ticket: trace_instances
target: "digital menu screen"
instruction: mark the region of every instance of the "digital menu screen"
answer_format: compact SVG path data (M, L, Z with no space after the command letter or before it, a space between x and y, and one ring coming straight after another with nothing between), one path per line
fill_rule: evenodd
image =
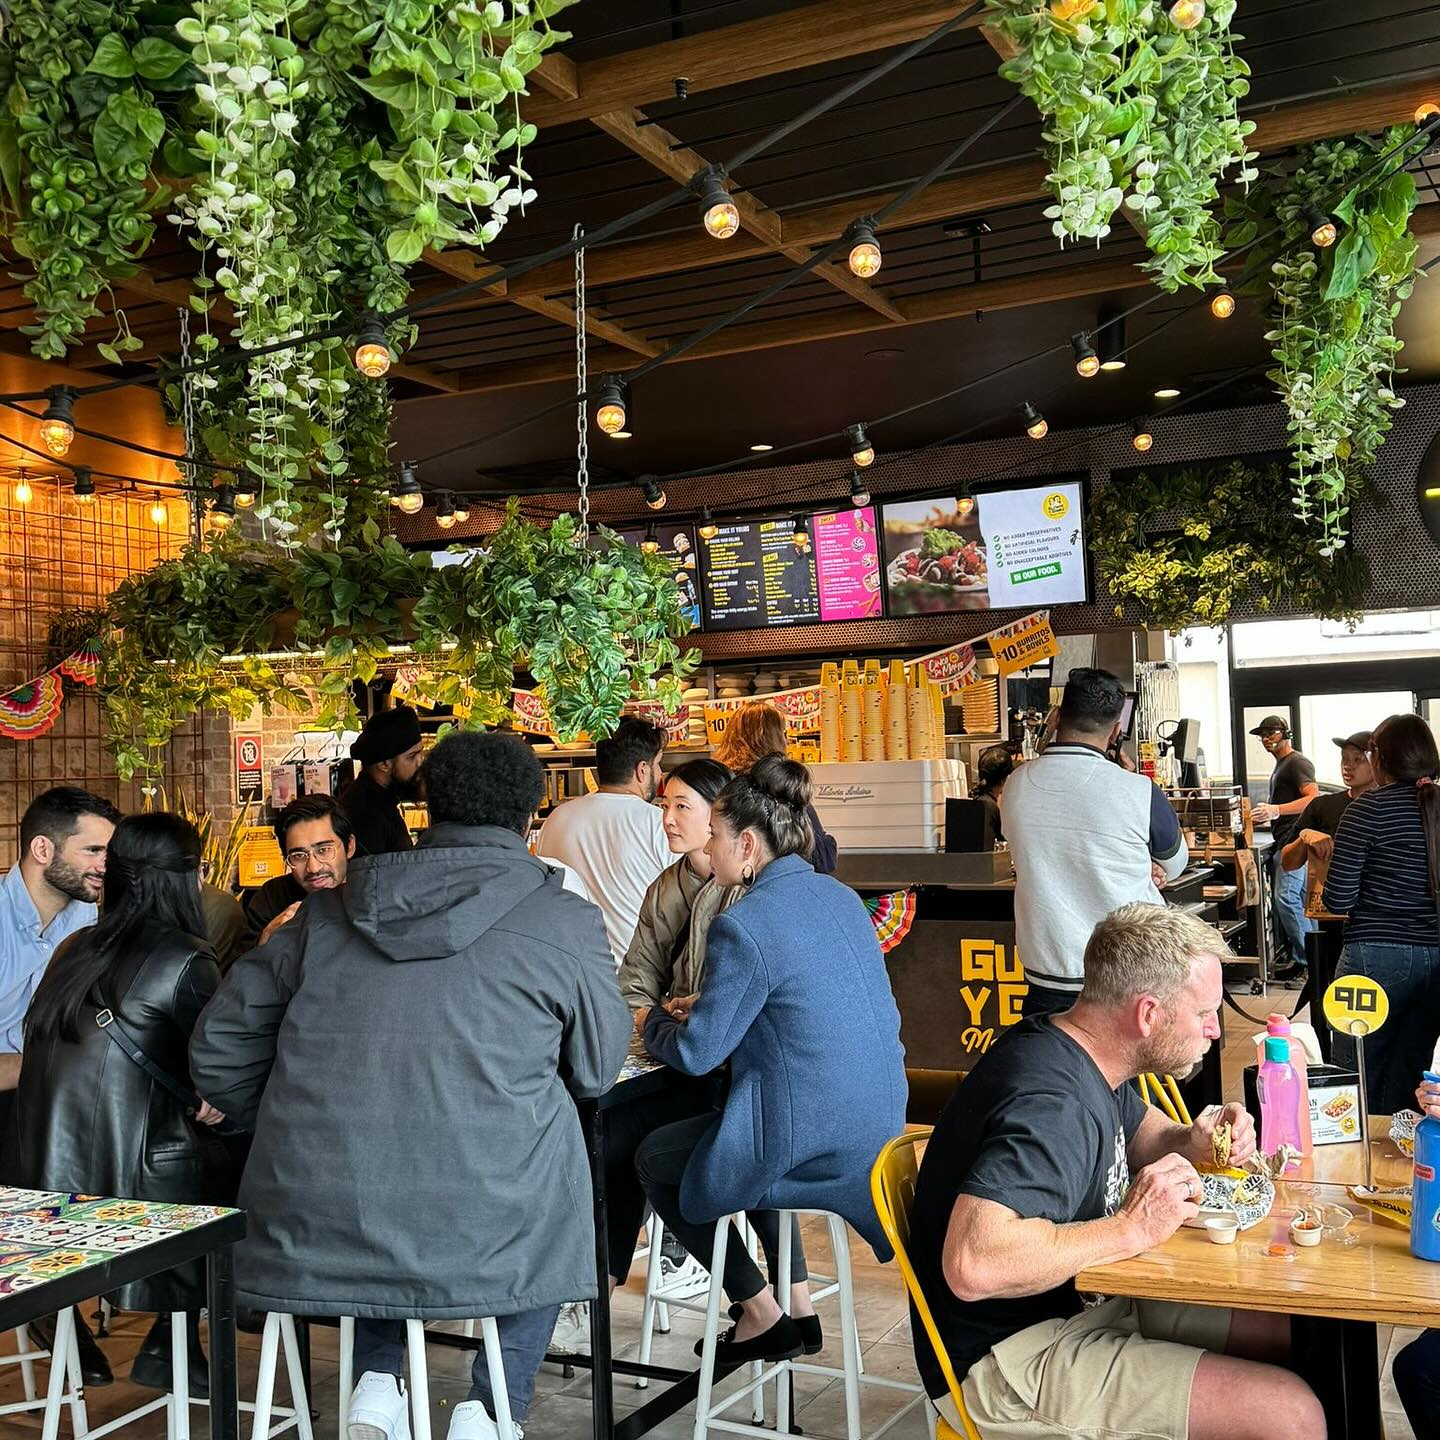
M682 611L690 623L692 629L698 629L701 622L697 557L693 532L688 525L669 525L662 523L656 525L656 538L659 544L659 557L667 561L673 573L681 595ZM616 532L624 542L638 548L646 537L646 528L620 530Z
M815 514L809 524L815 558L819 607L822 622L880 617L882 613L881 579L875 507L868 506Z
M1075 479L1027 482L1021 487L987 490L974 497L945 497L884 505L882 512L882 546L889 611L893 615L1035 607L1088 600L1082 480Z
M813 623L821 618L814 543L809 528L801 544L795 544L793 522L788 518L721 525L713 539L703 540L704 609L706 629L729 630Z

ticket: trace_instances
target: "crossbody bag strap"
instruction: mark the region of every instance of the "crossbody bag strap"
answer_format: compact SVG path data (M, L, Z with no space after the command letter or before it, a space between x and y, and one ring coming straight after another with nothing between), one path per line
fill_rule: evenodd
M122 1025L111 1009L107 1008L98 1012L95 1018L97 1026L124 1054L150 1078L189 1110L195 1110L201 1102L195 1091L184 1087L168 1072L151 1059Z

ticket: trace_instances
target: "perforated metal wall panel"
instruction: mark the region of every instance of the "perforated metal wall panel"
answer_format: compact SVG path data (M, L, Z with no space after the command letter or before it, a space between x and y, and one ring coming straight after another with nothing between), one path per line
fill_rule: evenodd
M1353 513L1353 543L1368 559L1372 574L1365 609L1440 607L1440 551L1419 519L1414 487L1422 454L1440 431L1440 385L1405 389L1406 404L1379 455L1374 476L1380 504L1358 506ZM1137 457L1126 430L1053 433L1039 444L1023 436L879 459L865 476L875 498L931 490L939 494L961 484L1088 472L1093 490L1109 483L1111 472L1135 468ZM701 635L700 642L707 660L931 649L986 632L1015 612L970 612ZM832 503L846 495L850 470L847 458L787 467L761 467L669 486L668 515L709 507L718 514L772 503L778 514ZM1285 415L1279 404L1155 419L1155 447L1148 458L1157 465L1233 458L1287 449ZM1058 606L1051 614L1058 633L1082 633L1135 626L1141 617L1131 604L1116 612L1114 601L1098 593L1093 604ZM648 519L635 490L599 492L592 503L595 519L618 528ZM527 499L526 508L544 513L572 508L573 496L555 494ZM477 513L467 530L477 538L492 527ZM422 529L412 520L401 533L401 539L421 538ZM1254 611L1241 611L1235 618L1252 618ZM1272 609L1270 619L1288 613Z

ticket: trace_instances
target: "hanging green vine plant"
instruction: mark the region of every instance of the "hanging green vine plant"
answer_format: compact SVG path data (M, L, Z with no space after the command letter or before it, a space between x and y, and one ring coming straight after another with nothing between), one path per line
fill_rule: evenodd
M1395 128L1384 136L1321 142L1304 151L1295 169L1228 206L1235 221L1227 237L1232 245L1244 244L1277 220L1284 228L1286 248L1265 277L1272 328L1266 333L1276 365L1269 373L1286 403L1294 453L1293 506L1321 555L1332 556L1347 544L1351 506L1403 400L1394 392L1395 358L1404 345L1394 333L1394 319L1414 286L1416 243L1408 225L1417 200L1414 179L1402 169L1383 177L1399 160L1376 169L1377 154L1395 151L1412 132ZM1332 215L1340 229L1339 242L1317 252L1309 239L1315 210Z
M1236 103L1249 92L1249 67L1235 53L1230 28L1236 0L1210 0L1193 28L1180 28L1165 5L1142 0L987 0L987 25L1017 53L999 68L1041 110L1054 202L1046 211L1060 240L1103 239L1122 204L1135 219L1152 254L1143 267L1164 290L1217 282L1215 263L1224 252L1214 211L1220 178L1230 172L1244 185L1256 177L1246 142L1255 124L1239 119Z
M1304 523L1287 503L1290 481L1284 462L1234 460L1117 473L1095 494L1090 507L1090 547L1099 581L1115 602L1117 619L1130 602L1145 625L1174 632L1191 627L1218 626L1245 612L1301 613L1329 619L1353 620L1361 610L1369 567L1354 553L1331 560L1319 556L1308 540Z
M99 313L96 300L114 284L131 276L155 234L155 211L165 204L169 192L153 184L153 171L167 125L158 101L186 92L197 78L184 52L163 38L169 26L145 24L146 7L95 0L10 0L0 61L0 174L3 178L6 234L34 272L24 288L36 311L35 323L22 327L41 358L58 359L83 337L87 320ZM116 307L116 336L99 347L111 361L141 346Z

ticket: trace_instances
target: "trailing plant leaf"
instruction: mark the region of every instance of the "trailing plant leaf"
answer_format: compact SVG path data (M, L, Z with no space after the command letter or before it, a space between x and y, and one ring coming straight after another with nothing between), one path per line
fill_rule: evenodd
M1183 32L1169 19L1167 6L1146 0L987 0L987 25L1019 52L999 68L1041 111L1054 202L1045 212L1060 240L1103 239L1123 203L1144 235L1152 256L1142 266L1164 290L1217 282L1215 263L1223 253L1214 207L1219 179L1232 170L1243 184L1256 177L1246 142L1255 124L1238 119L1237 102L1249 91L1248 66L1234 53L1234 0L1211 0L1198 27Z
M1381 138L1359 137L1322 142L1304 150L1294 168L1227 206L1238 231L1280 223L1286 247L1257 286L1267 291L1267 333L1276 367L1269 372L1287 406L1294 456L1292 509L1323 557L1343 550L1350 532L1350 511L1402 399L1394 392L1395 358L1403 345L1394 332L1394 318L1414 285L1416 244L1408 223L1417 198L1413 178L1401 168L1382 179L1375 176L1377 155L1400 147L1413 131L1394 129ZM1308 207L1333 214L1343 227L1338 243L1319 252L1309 243Z

